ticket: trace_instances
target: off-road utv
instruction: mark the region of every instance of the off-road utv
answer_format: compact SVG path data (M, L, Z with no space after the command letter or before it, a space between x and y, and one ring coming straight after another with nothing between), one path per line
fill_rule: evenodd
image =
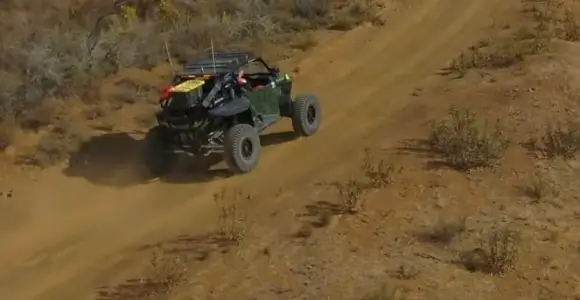
M156 115L158 124L148 132L146 139L146 158L149 169L157 176L168 170L176 154L183 153L194 156L206 156L217 153L223 153L224 159L231 171L235 173L247 173L253 170L258 164L261 146L259 133L277 122L283 117L291 118L294 131L300 136L310 136L317 132L321 121L321 108L316 96L309 94L298 95L292 100L292 79L286 74L281 73L278 68L269 66L263 59L250 53L218 53L185 65L183 71L175 76L171 85L164 89L160 98L161 109Z

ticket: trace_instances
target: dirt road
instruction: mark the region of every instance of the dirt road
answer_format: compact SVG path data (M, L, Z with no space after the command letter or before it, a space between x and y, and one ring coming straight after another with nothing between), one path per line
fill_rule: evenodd
M377 135L400 134L405 124L399 124L388 131L377 132L372 129L387 121L390 115L408 105L413 98L410 94L424 79L478 39L483 29L491 24L493 15L508 1L492 0L426 0L388 21L383 28L359 28L315 49L312 55L301 62L296 84L297 91L314 91L319 94L324 111L322 128L317 136L266 147L258 170L246 176L183 184L159 183L138 184L122 189L92 184L81 178L68 178L56 169L46 171L35 182L15 182L15 202L2 204L0 236L0 295L5 299L17 300L32 299L50 300L75 299L93 299L95 287L118 269L123 269L132 249L183 230L204 231L214 218L212 195L221 188L243 186L246 191L261 195L273 195L281 186L286 190L321 179L326 175L352 168L349 158ZM260 209L275 205L271 197L259 197ZM291 128L288 123L278 125L276 130L285 131Z

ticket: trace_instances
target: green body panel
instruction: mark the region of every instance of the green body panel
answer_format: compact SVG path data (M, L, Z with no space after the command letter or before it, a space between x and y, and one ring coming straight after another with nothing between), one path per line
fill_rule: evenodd
M285 105L289 105L292 100L291 97L292 83L292 79L286 74L280 74L278 78L276 80L276 85L281 88L281 93L279 97L279 103L282 108Z
M281 96L281 88L277 85L273 87L271 85L251 92L247 94L247 96L256 114L264 116L271 115L280 115L279 104L279 100Z

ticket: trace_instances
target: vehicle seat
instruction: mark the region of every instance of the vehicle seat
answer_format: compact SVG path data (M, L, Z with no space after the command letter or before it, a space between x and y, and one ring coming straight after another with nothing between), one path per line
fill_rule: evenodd
M272 80L269 75L263 74L265 75L259 74L244 74L242 77L245 79L252 88L253 89L257 89L262 88L268 85Z

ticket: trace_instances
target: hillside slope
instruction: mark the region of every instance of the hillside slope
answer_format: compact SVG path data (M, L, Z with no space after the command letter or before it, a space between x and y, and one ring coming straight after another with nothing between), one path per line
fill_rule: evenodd
M316 136L306 139L286 141L269 134L273 145L265 147L258 170L246 176L222 178L217 170L206 175L195 174L167 182L134 183L123 188L92 183L82 178L66 177L59 168L48 169L33 180L14 180L9 184L14 190L13 200L0 213L0 237L3 245L0 249L0 289L4 298L13 300L92 299L96 285L122 278L135 268L134 251L141 246L181 233L196 234L210 230L216 216L212 196L223 189L239 188L253 195L253 201L239 205L247 207L255 222L267 217L282 201L294 201L292 193L318 181L348 173L358 166L358 153L376 140L405 138L405 124L392 124L391 119L401 111L427 99L413 97L409 92L419 86L440 80L429 76L483 36L484 32L497 16L510 9L510 1L491 0L423 0L390 19L383 28L360 27L315 48L310 55L300 62L295 84L297 91L313 91L319 95L324 112L322 128ZM110 178L127 177L135 172L129 154L121 154L128 159L122 166L110 165L104 175ZM109 138L120 151L135 149L138 140L128 135L118 134ZM286 122L276 126L272 132L284 132L292 127ZM90 174L92 166L88 163L85 172Z

